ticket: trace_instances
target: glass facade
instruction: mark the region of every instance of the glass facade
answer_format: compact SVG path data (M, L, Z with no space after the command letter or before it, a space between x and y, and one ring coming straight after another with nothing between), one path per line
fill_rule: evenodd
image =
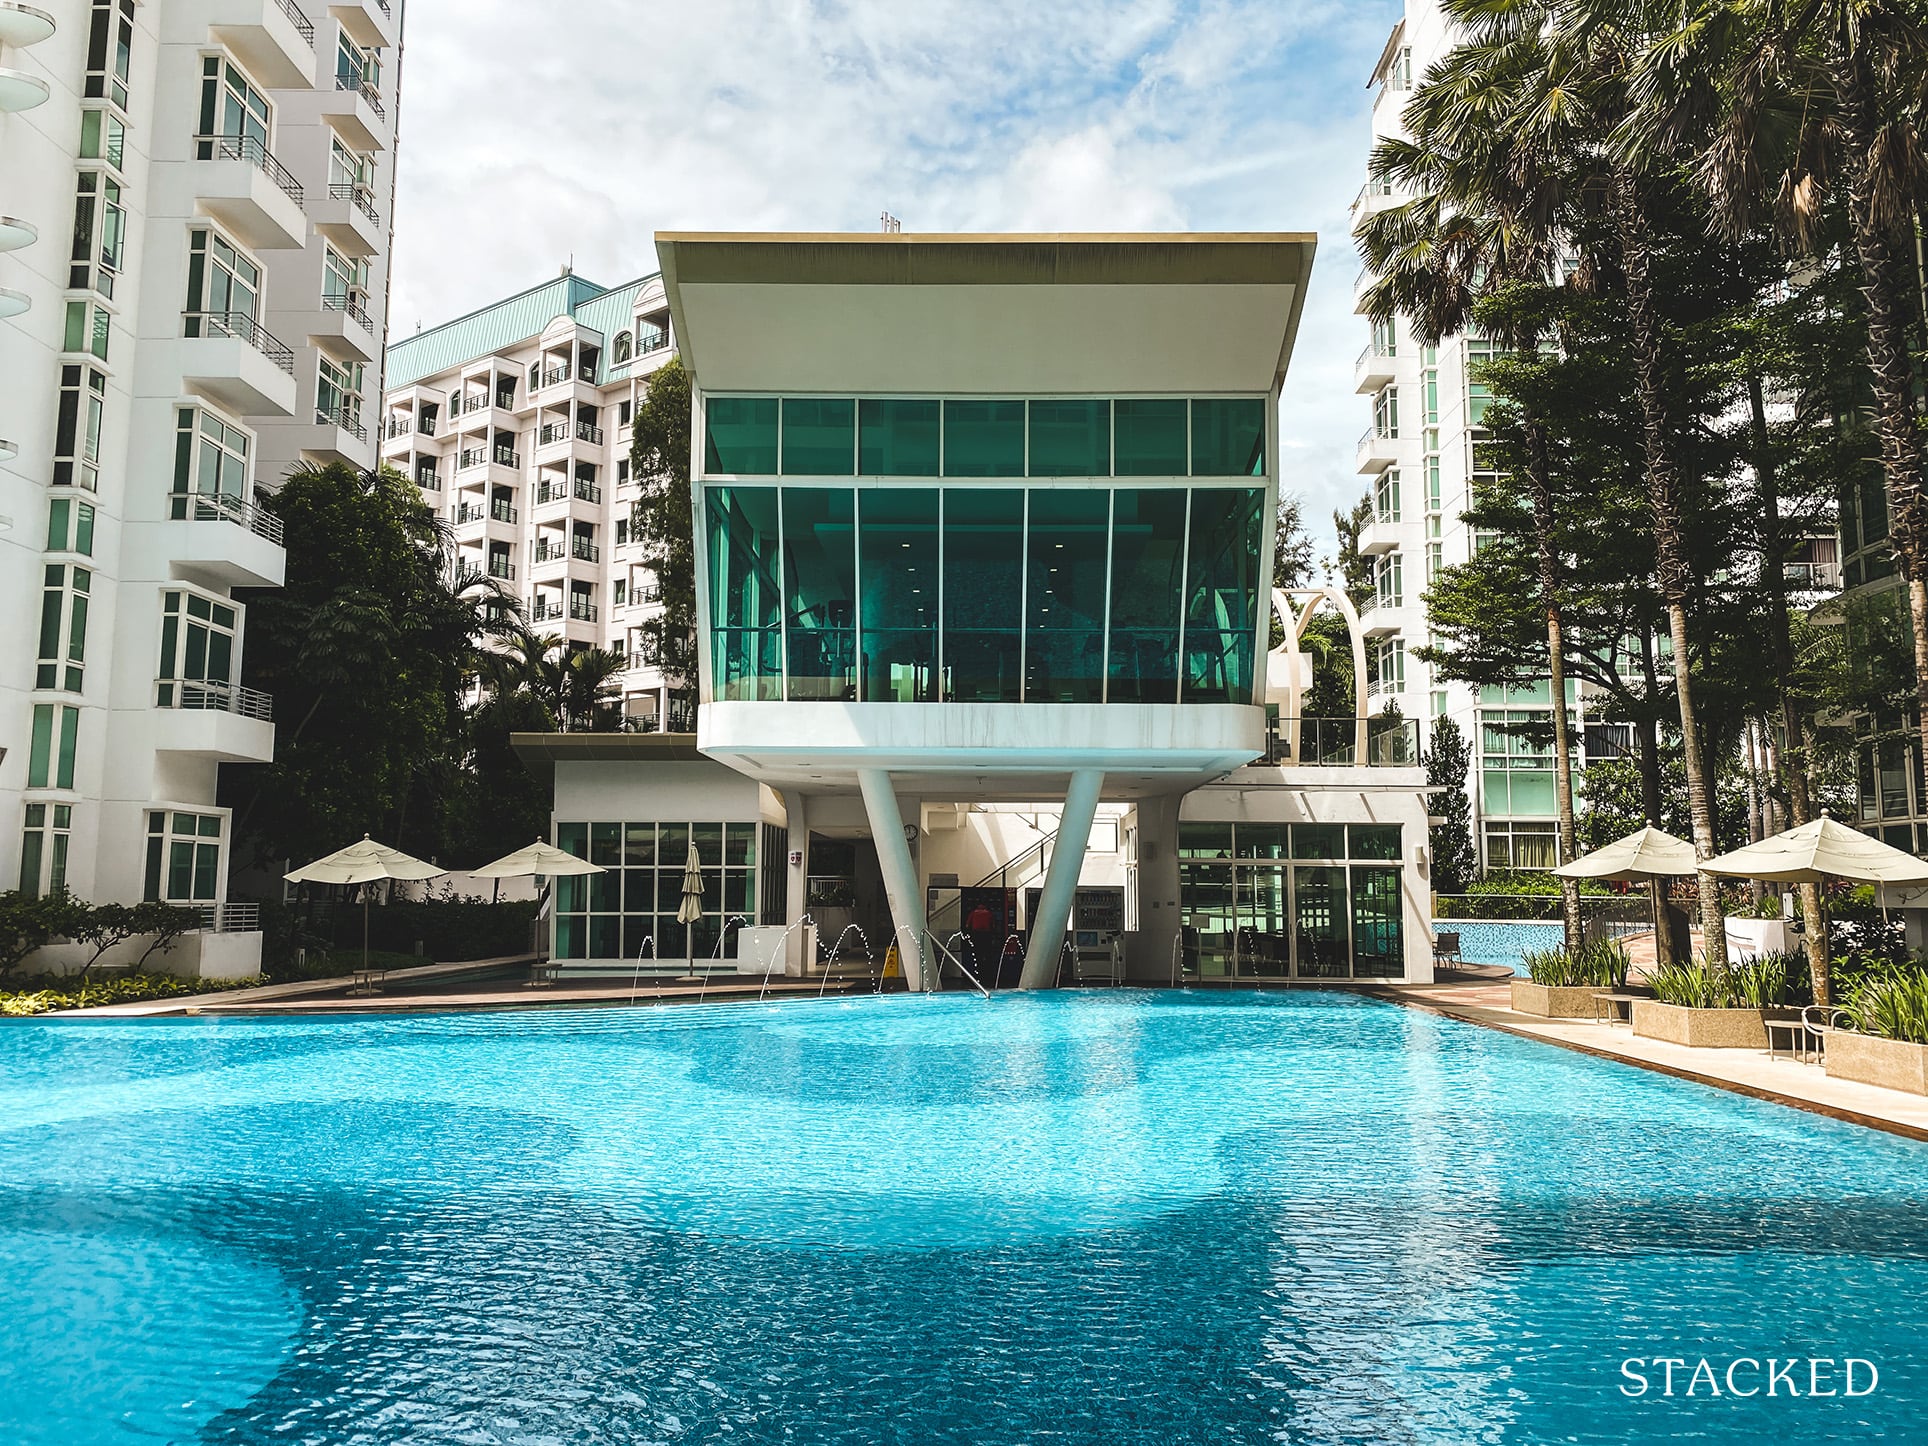
M736 929L757 920L758 828L755 823L653 822L560 822L557 826L557 847L604 867L605 873L555 879L555 960L711 959L733 953ZM703 885L701 918L693 924L678 923L690 845L695 845Z
M704 471L711 477L830 476L980 478L1075 477L1257 478L1267 475L1266 408L1263 398L993 399L790 398L713 396L705 399Z
M1265 586L1263 489L1240 487L1158 489L757 485L709 485L702 492L713 695L718 700L1252 703L1259 609Z
M1179 831L1182 943L1186 971L1210 977L1289 977L1306 979L1395 978L1405 974L1400 826L1396 825L1182 822Z

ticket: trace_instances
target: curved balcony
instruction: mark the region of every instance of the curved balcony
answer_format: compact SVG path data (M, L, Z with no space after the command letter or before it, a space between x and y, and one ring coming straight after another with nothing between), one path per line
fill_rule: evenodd
M0 253L21 249L34 243L38 238L38 229L30 222L20 218L0 214Z
M50 91L46 82L21 70L0 65L0 114L24 112L42 105L49 99Z
M15 0L0 0L0 44L21 48L38 44L55 34L56 24L52 15L42 10Z
M12 461L18 454L18 445L6 438L0 436L0 462Z
M29 309L32 302L26 293L10 288L0 287L0 319L21 315Z

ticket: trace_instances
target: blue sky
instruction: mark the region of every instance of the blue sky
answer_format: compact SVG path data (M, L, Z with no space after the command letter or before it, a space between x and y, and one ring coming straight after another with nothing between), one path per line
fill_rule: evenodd
M874 230L886 208L910 230L1318 230L1321 250L1282 407L1284 485L1304 495L1321 549L1330 552L1329 512L1360 494L1352 447L1368 416L1350 381L1365 329L1351 311L1352 254L1346 209L1360 186L1369 138L1368 73L1401 9L1398 0L608 0L530 6L527 0L413 0L406 19L392 331L399 337L535 283L571 259L581 274L609 285L653 269L656 229Z

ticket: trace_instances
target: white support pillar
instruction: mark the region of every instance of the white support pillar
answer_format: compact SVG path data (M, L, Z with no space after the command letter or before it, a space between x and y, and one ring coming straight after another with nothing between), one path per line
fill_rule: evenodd
M907 985L913 993L925 988L923 972L923 937L926 923L923 901L905 830L902 812L887 771L867 768L857 773L892 915L893 933Z
M800 976L807 975L809 966L815 962L810 956L811 944L809 931L798 927L807 910L807 891L809 860L808 804L804 796L794 789L783 792L789 852L798 855L798 862L785 864L786 893L784 922L792 931L787 938L785 963L786 973Z
M1030 922L1030 936L1020 980L1021 989L1051 988L1058 975L1060 954L1104 778L1101 770L1080 770L1073 772L1036 914Z

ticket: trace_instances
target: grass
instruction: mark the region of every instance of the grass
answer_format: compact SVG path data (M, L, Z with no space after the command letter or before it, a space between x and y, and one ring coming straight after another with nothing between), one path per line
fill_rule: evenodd
M1577 950L1569 951L1563 947L1524 953L1523 960L1533 983L1554 987L1579 987L1624 988L1630 963L1625 947L1617 938L1584 942Z

